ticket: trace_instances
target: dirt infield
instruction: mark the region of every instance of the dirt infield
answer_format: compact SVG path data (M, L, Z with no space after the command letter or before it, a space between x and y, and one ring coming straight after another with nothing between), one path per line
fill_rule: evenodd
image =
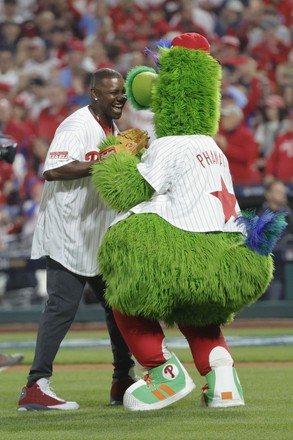
M112 370L113 366L110 364L67 364L65 365L54 365L54 372L63 371L73 371L77 370L81 371L106 370ZM265 367L266 368L289 367L293 368L293 361L281 361L279 362L237 362L237 368L261 368ZM22 372L24 371L28 371L29 367L28 365L17 365L19 366L10 367L8 371L18 371ZM184 362L184 366L189 369L196 368L192 362Z
M227 325L227 328L289 328L293 328L293 319L279 318L269 318L271 319L263 318L256 318L252 319L237 319L231 324ZM0 324L0 332L33 332L37 331L38 325L36 324L27 323ZM81 323L77 322L72 324L71 331L96 331L107 330L105 323Z

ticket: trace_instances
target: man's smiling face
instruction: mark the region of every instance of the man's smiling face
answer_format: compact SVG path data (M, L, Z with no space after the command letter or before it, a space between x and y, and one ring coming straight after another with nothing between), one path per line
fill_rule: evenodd
M123 78L105 78L98 83L97 87L93 88L91 92L93 99L92 106L96 114L103 122L108 123L113 119L118 119L121 117L123 108L127 99L125 93L124 82Z

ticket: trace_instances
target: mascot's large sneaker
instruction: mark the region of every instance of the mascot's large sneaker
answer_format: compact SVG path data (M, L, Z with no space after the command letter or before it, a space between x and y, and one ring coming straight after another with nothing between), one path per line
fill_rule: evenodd
M243 392L236 370L231 366L225 366L223 367L218 367L211 371L205 376L207 380L207 385L203 389L201 405L216 408L222 408L238 406L244 406Z
M52 410L75 410L79 408L79 405L75 402L67 402L64 400L59 398L50 387L49 379L45 378L41 378L31 387L23 387L20 398L19 403L18 411L29 411Z
M123 404L126 409L132 411L140 411L155 410L163 408L181 399L191 392L195 387L195 385L187 372L176 356L172 353L172 357L166 362L160 366L150 369L144 377L144 380L140 380L127 389L124 395Z

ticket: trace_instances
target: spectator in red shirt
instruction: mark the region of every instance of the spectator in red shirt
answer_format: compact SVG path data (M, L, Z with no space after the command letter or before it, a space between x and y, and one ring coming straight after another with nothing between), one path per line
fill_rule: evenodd
M113 68L113 64L109 59L107 55L106 45L102 43L99 39L100 38L96 38L91 41L87 48L86 64L88 69L87 70L91 72L93 72L98 69L106 67Z
M277 9L278 13L281 15L283 23L289 28L293 25L293 15L292 4L292 0L262 0L262 4L263 3L268 6L272 6Z
M13 137L16 141L18 145L18 153L24 154L22 155L27 158L28 154L30 150L32 137L31 134L31 129L27 126L25 122L19 119L14 116L14 108L11 102L7 99L2 98L4 99L0 99L0 131L5 135Z
M163 36L169 32L173 31L173 27L166 19L165 13L162 4L153 4L148 7L148 11L149 33L149 40L155 41L160 40Z
M131 41L136 35L136 29L147 21L147 12L145 11L131 0L118 0L115 5L109 9L109 15L111 19L113 24L114 32L118 35L123 35Z
M235 72L234 76L237 83L242 85L246 91L247 97L247 103L243 109L244 114L246 119L253 117L257 109L264 104L267 97L272 94L273 86L272 82L267 77L266 73L257 69L257 62L251 57L244 55L238 57L234 57Z
M15 121L20 121L26 134L27 144L29 148L32 144L32 140L34 136L34 124L30 116L30 112L29 105L28 101L24 95L19 94L12 100L13 108L13 117Z
M179 12L174 15L170 23L173 27L174 31L182 33L189 32L196 32L208 38L207 32L205 28L195 20L194 6L193 2L189 0L184 0L186 1L181 0L180 5Z
M267 98L264 105L259 108L259 116L255 119L256 123L254 134L255 139L259 144L260 148L259 152L261 157L259 164L260 168L265 168L266 161L269 156L270 155L275 144L276 137L283 132L285 125L284 117L286 113L285 108L285 102L282 96L274 94Z
M51 142L54 136L56 129L65 118L68 114L66 105L67 99L67 92L65 88L59 83L48 85L49 89L48 91L49 105L42 110L36 122L35 127L35 135L47 138Z
M288 115L288 125L286 131L278 136L276 140L275 146L267 162L265 173L265 182L268 182L274 179L278 179L285 183L293 183L293 108L291 108Z
M17 86L19 79L19 74L15 62L16 61L13 49L6 46L2 47L0 45L0 84L2 84L2 89L6 84L7 90L7 94L12 91L11 96L14 92L14 90Z
M232 177L235 185L243 185L256 184L261 182L261 176L256 166L256 162L258 158L258 145L254 140L252 132L243 123L243 114L240 108L235 105L228 105L222 109L221 113L220 128L215 138L215 140L227 157Z
M217 59L223 64L227 63L227 60L231 59L231 58L239 56L240 52L240 41L237 36L229 35L225 35L219 39L219 46L217 55Z
M9 84L0 82L0 99L11 99L11 94L12 96L11 90L11 86Z
M290 45L288 45L282 40L278 37L277 30L278 21L271 19L266 19L262 21L261 26L263 33L261 41L250 48L250 54L257 62L259 70L266 71L269 78L273 81L275 81L276 71L276 67L280 64L287 63L290 50Z
M4 205L9 205L13 199L13 195L17 188L17 179L14 172L13 165L4 161L0 161L0 207Z

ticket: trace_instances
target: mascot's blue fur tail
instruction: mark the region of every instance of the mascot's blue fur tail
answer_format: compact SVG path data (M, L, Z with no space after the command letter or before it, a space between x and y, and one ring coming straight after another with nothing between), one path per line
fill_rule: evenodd
M245 227L247 235L245 239L245 242L248 247L260 255L269 255L272 251L275 245L280 238L287 225L285 218L287 213L285 210L274 212L267 209L259 216L255 215L255 211L242 211L240 216L236 220L237 224Z

